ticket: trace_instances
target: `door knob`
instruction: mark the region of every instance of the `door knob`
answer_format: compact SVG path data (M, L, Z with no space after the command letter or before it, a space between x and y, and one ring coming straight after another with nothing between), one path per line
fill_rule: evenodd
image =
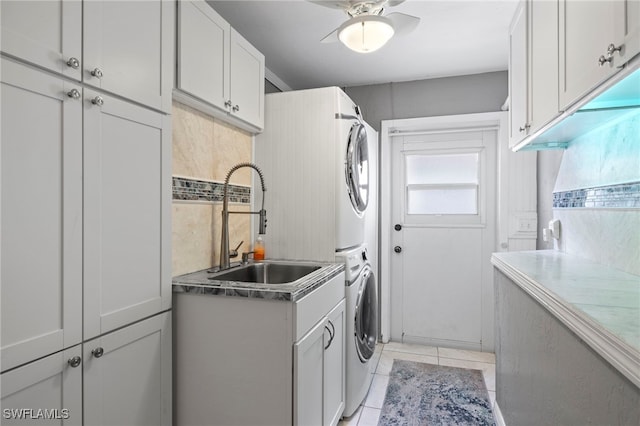
M395 246L394 248L394 252L396 253L400 253L402 252L402 248L399 246Z
M396 231L400 231L402 229L402 225L398 224L395 224L394 228Z

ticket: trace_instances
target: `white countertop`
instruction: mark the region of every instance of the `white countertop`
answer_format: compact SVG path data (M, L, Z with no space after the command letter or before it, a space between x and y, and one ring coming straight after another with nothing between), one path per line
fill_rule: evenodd
M584 259L553 250L494 253L492 257L492 264L522 288L635 384L640 387L640 276L634 275Z

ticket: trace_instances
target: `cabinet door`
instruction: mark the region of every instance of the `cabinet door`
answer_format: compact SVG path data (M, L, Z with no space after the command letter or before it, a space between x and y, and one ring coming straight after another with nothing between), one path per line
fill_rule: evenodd
M35 1L13 0L2 0L0 4L1 26L1 48L3 52L52 71L63 74L68 77L79 81L81 77L81 53L82 3L77 0L47 0Z
M326 330L327 321L325 317L313 327L304 337L294 344L294 419L294 425L318 425L323 424L323 407L324 393L323 389L324 371L324 356L325 346L330 336Z
M84 425L171 425L171 314L166 312L85 343L83 348L84 356L83 370L84 374Z
M229 47L230 25L204 1L180 0L178 4L178 61L177 88L221 109L227 109L225 103L229 98Z
M169 112L171 107L171 92L173 84L174 3L166 0L118 1L93 0L83 2L83 53L84 59L83 80L88 84L151 107Z
M344 410L345 404L345 341L344 337L345 329L345 301L344 299L327 315L327 326L331 329L333 336L327 344L325 349L324 358L324 411L323 424L333 426L337 425Z
M613 55L613 65L618 68L621 67L640 52L640 0L624 0L615 2L616 12L617 16L624 16L624 21L623 32L617 35L622 39L618 39L613 42L615 46L622 48Z
M509 135L510 147L514 146L527 135L529 127L527 106L528 104L528 72L527 49L527 9L523 2L518 9L512 24L509 36L509 100L510 104L509 113Z
M556 2L548 1L528 0L529 42L528 46L530 63L529 70L529 122L531 126L531 131L535 131L559 115L558 96L558 11Z
M1 375L0 380L2 384L1 392L2 420L2 425L82 425L82 387L81 346L77 345L66 350L33 362Z
M1 307L1 367L2 371L81 342L82 300L82 121L81 87L6 59L1 59L2 86L1 93L1 265L2 296ZM77 91L77 99L67 96L73 90Z
M84 116L84 334L85 340L169 308L171 295L170 204L171 190L170 117L124 101L85 89ZM100 107L92 102L104 103Z
M230 87L231 114L261 129L264 127L264 74L265 60L263 55L243 38L237 31L231 28L231 45L230 62L231 66Z
M625 8L620 5L625 0L596 0L592 1L576 0L560 0L559 7L560 37L559 51L560 65L560 81L559 88L560 110L565 110L599 84L619 70L612 62L605 63L601 66L598 61L602 55L606 56L608 45L624 38L625 24L625 17L619 12Z

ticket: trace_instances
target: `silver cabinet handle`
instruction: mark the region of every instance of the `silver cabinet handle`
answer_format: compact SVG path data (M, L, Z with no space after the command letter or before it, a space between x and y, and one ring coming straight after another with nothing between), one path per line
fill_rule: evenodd
M330 337L329 341L325 347L325 350L327 350L331 345L335 337L335 327L333 323L329 320L328 319L328 323L331 327L331 329L326 325L325 324L325 328L329 333Z
M614 43L610 43L607 49L607 52L608 56L612 56L616 51L619 52L622 50L623 45L616 47Z
M232 106L232 102L229 100L228 100L224 103L225 107L230 108Z
M239 105L235 105L235 107L234 105L232 109L233 111L234 112L238 112L240 109Z
M96 67L96 68L91 71L90 74L95 77L99 79L100 79L103 77L103 73L101 69Z
M599 66L603 67L606 63L610 63L612 61L613 57L609 55L610 56L605 57L604 55L601 55L598 60Z
M70 57L66 63L67 65L68 66L75 69L78 69L80 65L80 63L78 59L74 57Z
M98 358L102 357L104 353L104 349L101 347L97 347L99 348L94 349L91 351L92 355L96 358Z
M68 360L68 365L74 368L78 367L81 363L81 357L79 356L74 356Z
M80 99L81 95L79 91L76 89L72 89L71 91L67 92L67 96L75 100Z
M99 106L103 106L104 104L104 99L100 96L96 96L91 100L92 104Z

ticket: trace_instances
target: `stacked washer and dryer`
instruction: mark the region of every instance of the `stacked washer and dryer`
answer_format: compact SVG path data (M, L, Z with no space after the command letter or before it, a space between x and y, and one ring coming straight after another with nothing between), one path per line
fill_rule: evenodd
M351 416L366 396L373 376L373 357L377 336L377 287L370 259L377 251L377 247L367 248L365 241L376 244L376 207L368 201L375 198L375 177L372 172L371 158L375 159L377 150L377 133L364 122L358 108L340 88L331 87L270 94L265 97L265 131L255 137L255 161L261 168L267 179L265 208L269 213L268 233L265 237L267 257L277 259L328 261L345 262L346 276L345 286L346 310L345 417Z

